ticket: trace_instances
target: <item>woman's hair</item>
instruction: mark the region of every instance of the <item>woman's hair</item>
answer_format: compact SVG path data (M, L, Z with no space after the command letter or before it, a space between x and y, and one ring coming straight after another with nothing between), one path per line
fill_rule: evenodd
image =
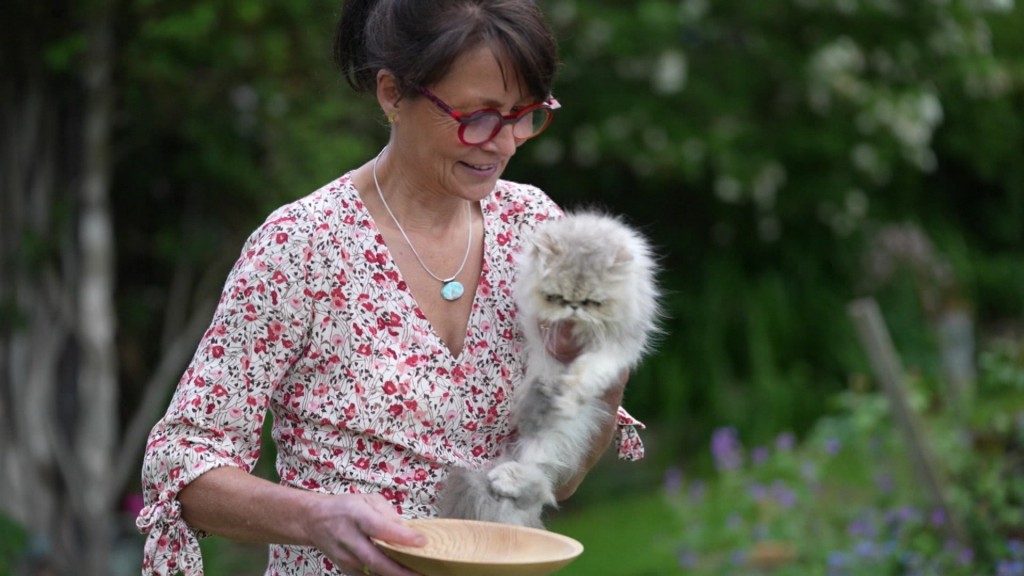
M462 54L482 44L490 47L498 56L506 56L515 69L502 74L518 74L531 95L539 101L549 98L558 64L557 44L539 8L530 0L347 0L335 30L333 58L351 86L358 91L375 90L377 72L385 68L398 78L403 96L414 95L416 86L431 86L445 77L454 61Z

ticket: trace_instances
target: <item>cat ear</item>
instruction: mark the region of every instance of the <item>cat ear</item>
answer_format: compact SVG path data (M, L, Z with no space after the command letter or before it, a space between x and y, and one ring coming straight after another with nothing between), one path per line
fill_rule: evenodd
M619 246L614 257L614 264L617 266L621 266L629 263L634 260L635 256L632 250L627 246Z
M562 248L554 235L550 234L543 230L539 230L535 235L533 243L537 251L541 256L548 257L561 253Z

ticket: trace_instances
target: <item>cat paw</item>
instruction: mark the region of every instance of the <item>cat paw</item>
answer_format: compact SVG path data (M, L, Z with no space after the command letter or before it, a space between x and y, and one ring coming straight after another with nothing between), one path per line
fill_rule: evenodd
M519 497L521 493L523 473L522 466L516 462L506 462L496 466L488 472L488 479L490 483L491 491L497 496L511 499L515 499Z

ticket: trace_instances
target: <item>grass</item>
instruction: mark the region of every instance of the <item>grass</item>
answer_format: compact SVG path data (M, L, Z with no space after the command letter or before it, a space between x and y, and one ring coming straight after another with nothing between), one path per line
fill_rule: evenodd
M662 576L682 573L676 558L678 519L659 490L589 505L579 509L558 514L550 519L547 527L551 530L574 538L582 543L585 549L579 558L560 572L558 576Z

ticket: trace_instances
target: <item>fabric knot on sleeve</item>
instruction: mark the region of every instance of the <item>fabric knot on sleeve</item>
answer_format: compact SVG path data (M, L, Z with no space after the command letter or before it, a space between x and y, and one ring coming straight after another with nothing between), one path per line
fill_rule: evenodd
M158 501L143 508L136 521L136 525L142 533L147 534L142 572L143 576L174 576L180 573L186 576L203 576L202 558L197 535L187 524L181 516L181 503L176 499Z
M645 453L644 445L639 433L639 430L645 429L645 425L641 422L633 417L623 408L619 407L617 415L617 433L616 437L617 445L617 451L619 459L630 461L638 461L644 458Z

